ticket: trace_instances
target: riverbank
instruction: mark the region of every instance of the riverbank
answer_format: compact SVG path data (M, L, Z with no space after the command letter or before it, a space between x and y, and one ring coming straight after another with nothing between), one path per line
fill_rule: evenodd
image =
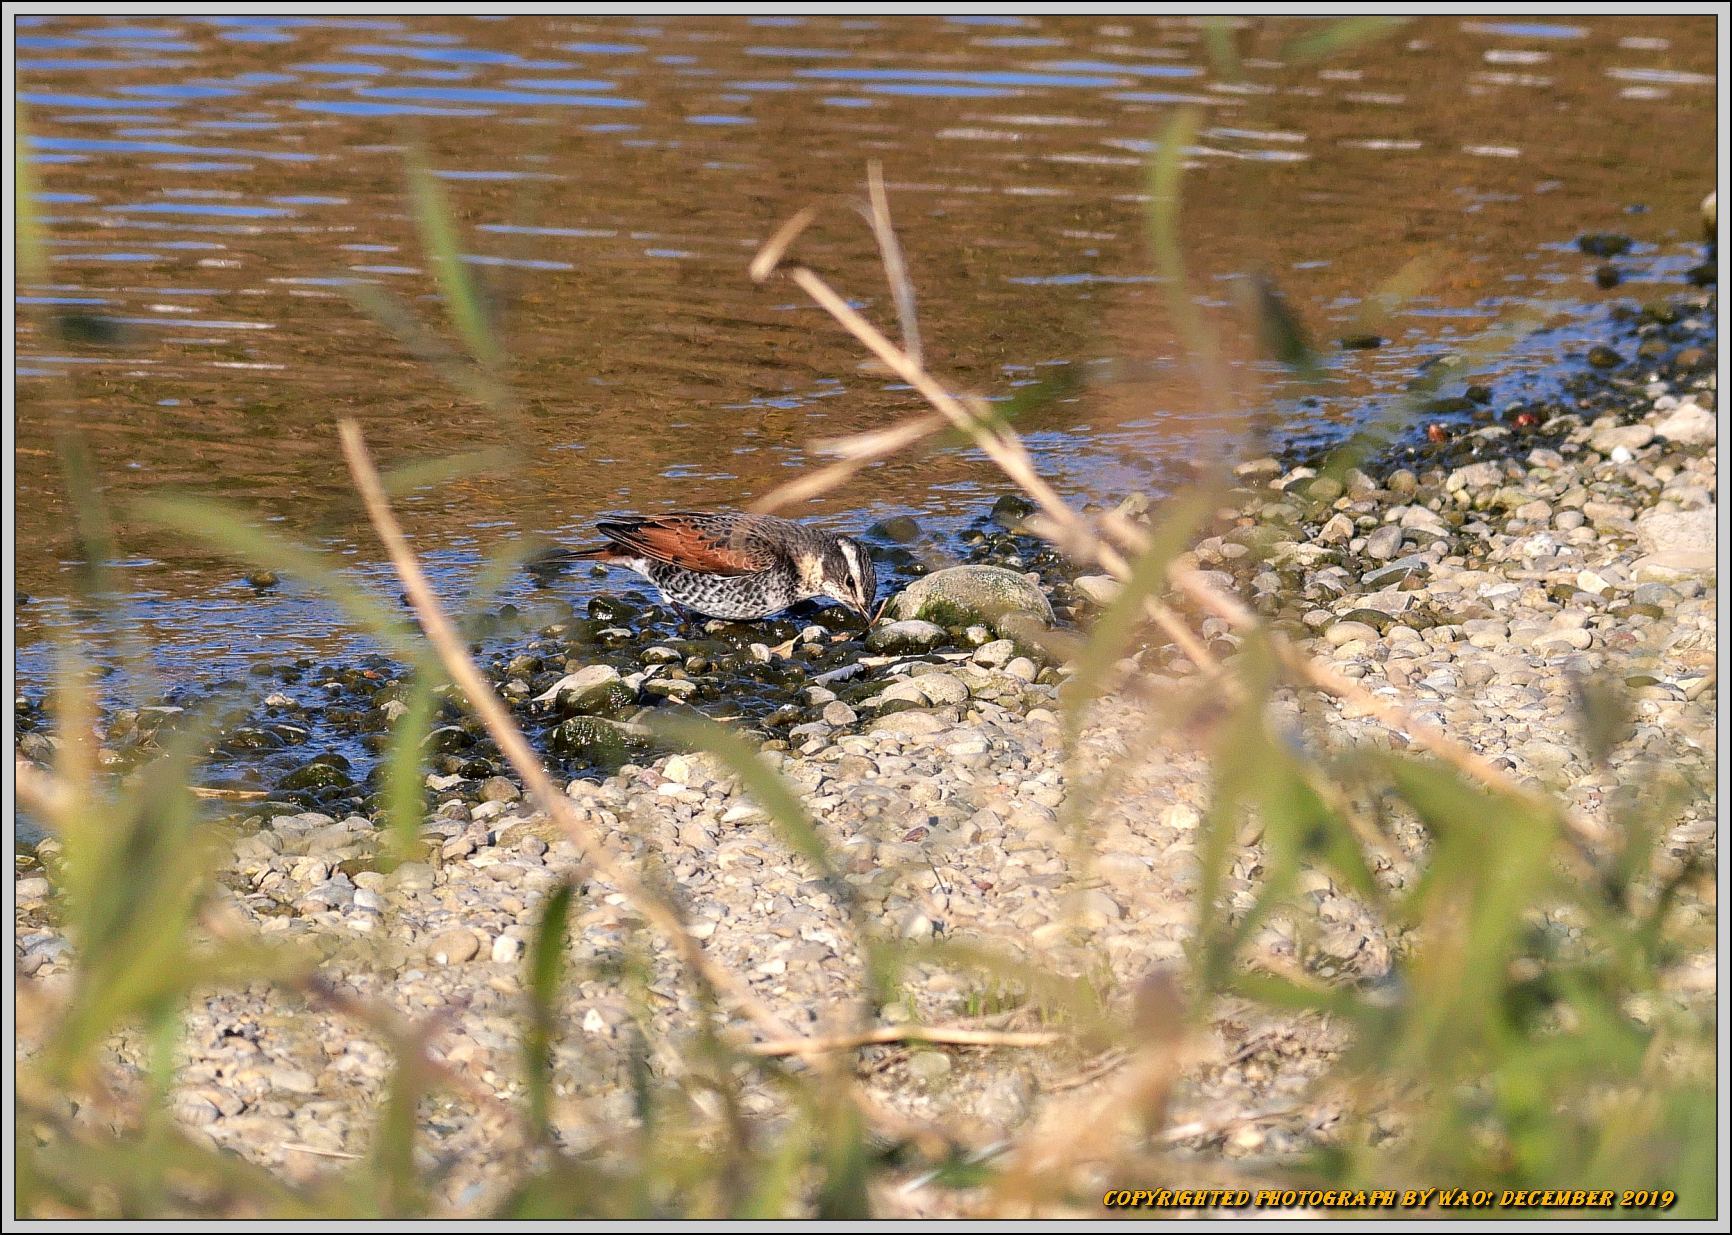
M1400 702L1516 777L1549 785L1590 825L1607 825L1621 787L1662 766L1700 785L1663 844L1672 861L1698 849L1714 864L1716 397L1709 294L1695 294L1649 314L1584 371L1574 406L1495 409L1436 440L1411 441L1339 478L1273 458L1240 464L1231 513L1194 546L1191 559L1377 697ZM868 922L891 938L981 944L1106 991L1117 1005L1152 971L1183 972L1201 867L1196 842L1210 771L1187 735L1151 721L1147 694L1189 673L1172 649L1155 642L1138 654L1141 687L1094 706L1073 762L1064 760L1058 692L1065 673L985 630L916 653L876 648L865 688L804 687L764 752L803 796ZM427 858L381 873L371 819L286 809L239 835L223 872L229 917L318 950L329 982L414 1017L441 1014L432 1051L483 1089L518 1103L523 956L546 891L575 872L575 850L496 773L462 764L433 771ZM821 1026L862 993L863 960L843 902L773 831L749 795L707 757L672 755L571 782L567 793L618 855L676 885L693 932L777 1014L801 1030ZM206 995L191 1009L174 1096L180 1122L292 1179L316 1176L365 1151L390 1074L384 1050L357 1028L265 987ZM641 1027L654 1077L680 1079L699 1009L668 950L604 881L587 877L572 911L573 979L562 994L554 1122L569 1149L601 1151L634 1118L631 1075ZM1170 1150L1266 1168L1345 1134L1339 1099L1308 1090L1346 1043L1335 1025L1223 1006L1192 1048L1168 1113ZM1114 1085L1114 1062L1063 1042L1044 1048L870 1046L857 1053L864 1087L889 1112L941 1124L975 1148L1076 1113L1073 1104ZM1324 875L1306 870L1300 885L1316 912L1304 939L1278 920L1258 932L1251 955L1337 983L1378 983L1403 945ZM457 1213L482 1213L510 1178L522 1135L495 1107L452 1096L424 1128L429 1151L449 1166L443 1198ZM1044 1015L1007 985L916 962L876 1019L1039 1029ZM54 880L34 865L18 873L17 955L24 978L49 995L66 990L71 958L48 913ZM1279 695L1272 711L1343 747L1405 744L1364 708ZM1582 681L1628 690L1629 728L1601 763L1592 759L1576 722ZM1111 767L1121 775L1078 861L1059 815L1074 787ZM770 667L803 675L840 668L863 649L794 627ZM1706 954L1666 978L1681 1005L1712 1006L1714 958ZM1226 895L1242 908L1260 874L1260 835L1246 832ZM1399 890L1421 869L1426 840L1415 824L1382 874ZM884 1198L887 1213L915 1215L956 1202L923 1189ZM746 1081L745 1114L771 1119L782 1102L770 1083ZM670 647L672 671L638 682L702 679L688 667L706 648ZM1685 884L1680 913L1713 916L1712 881ZM1053 587L1061 608L1111 590L1087 578ZM1213 618L1200 625L1216 653L1231 654L1236 635ZM521 664L524 693L568 666ZM144 1045L129 1034L116 1045L121 1067L139 1068Z

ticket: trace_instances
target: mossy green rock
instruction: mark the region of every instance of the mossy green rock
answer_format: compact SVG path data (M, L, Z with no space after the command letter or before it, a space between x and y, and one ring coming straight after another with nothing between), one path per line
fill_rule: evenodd
M913 582L890 602L889 616L898 620L926 620L945 627L986 624L1002 637L1015 638L1052 625L1054 616L1051 604L1040 586L1018 572L997 566L965 565L936 571Z
M557 709L562 715L616 715L635 701L636 694L622 680L617 670L608 665L594 665L566 675L533 700L536 704Z
M594 716L577 716L563 722L554 728L549 736L549 744L554 751L569 758L580 758L603 764L621 762L633 751L645 747L645 735L636 727Z

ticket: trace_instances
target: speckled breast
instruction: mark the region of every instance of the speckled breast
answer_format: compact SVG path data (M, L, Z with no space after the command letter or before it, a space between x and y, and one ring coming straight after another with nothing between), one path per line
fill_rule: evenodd
M662 563L653 563L647 574L667 601L715 618L738 620L762 618L786 608L798 599L790 582L768 574L723 576L698 573Z

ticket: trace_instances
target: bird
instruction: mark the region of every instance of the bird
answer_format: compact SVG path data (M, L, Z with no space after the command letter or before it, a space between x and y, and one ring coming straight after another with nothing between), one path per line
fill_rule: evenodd
M709 617L730 620L755 620L769 617L801 601L823 597L840 602L870 623L877 585L874 565L865 546L854 538L775 516L742 512L675 512L661 515L598 521L595 525L605 544L572 552L572 557L630 569L654 583L665 601Z

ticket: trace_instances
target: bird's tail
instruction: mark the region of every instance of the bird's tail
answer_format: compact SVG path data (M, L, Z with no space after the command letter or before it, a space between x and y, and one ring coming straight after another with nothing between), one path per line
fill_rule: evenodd
M617 553L610 545L599 545L580 548L560 546L549 546L535 553L524 561L524 568L532 573L557 573L565 568L585 562L610 560Z

